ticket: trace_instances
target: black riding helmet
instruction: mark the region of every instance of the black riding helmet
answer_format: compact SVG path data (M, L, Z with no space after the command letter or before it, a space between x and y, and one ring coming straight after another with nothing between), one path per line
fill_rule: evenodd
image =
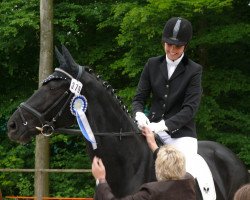
M166 43L179 46L186 45L191 40L192 36L192 27L191 23L187 20L183 18L177 17L173 17L167 21L163 30L162 41Z

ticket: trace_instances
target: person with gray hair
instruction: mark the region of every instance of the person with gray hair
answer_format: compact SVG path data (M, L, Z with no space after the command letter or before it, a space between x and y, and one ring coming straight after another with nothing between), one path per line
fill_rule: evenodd
M153 182L146 183L141 186L138 192L121 198L116 198L112 192L110 187L106 180L106 174L105 167L101 159L95 156L92 163L92 173L95 178L97 182L97 185L94 198L96 200L118 200L116 199L125 200L138 200L142 199L155 200L181 200L185 199L192 200L196 200L195 187L195 180L190 174L186 173L185 162L185 157L181 152L171 145L165 145L159 148L156 143L153 132L149 128L145 127L142 129L142 133L146 138L147 142L150 148L153 152L155 160L155 168L157 181Z

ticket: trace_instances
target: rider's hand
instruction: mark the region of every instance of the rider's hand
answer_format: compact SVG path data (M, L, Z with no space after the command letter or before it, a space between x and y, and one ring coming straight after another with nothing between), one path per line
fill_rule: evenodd
M138 127L141 131L144 126L148 126L150 123L150 121L149 120L143 112L136 112L135 119L137 122Z
M155 123L153 122L148 125L152 132L153 131L155 133L157 133L163 131L168 131L168 127L165 125L165 121L163 120L159 121L161 122Z

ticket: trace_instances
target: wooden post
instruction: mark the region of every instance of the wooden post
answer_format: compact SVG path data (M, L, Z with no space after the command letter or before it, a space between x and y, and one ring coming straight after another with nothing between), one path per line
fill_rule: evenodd
M48 75L52 73L53 61L53 4L53 0L40 0L40 48L39 71L39 86L40 86L41 81L45 79ZM35 157L35 169L49 169L49 138L39 134L36 138ZM49 181L48 172L36 171L35 176L35 195L38 200L42 200L42 196L49 196Z
M43 196L49 196L49 177L47 172L39 171L39 169L45 169L49 168L49 145L48 138L42 135L39 135L37 136L36 137L35 159L35 167L38 171L35 172L35 196L36 196L38 200L41 200Z

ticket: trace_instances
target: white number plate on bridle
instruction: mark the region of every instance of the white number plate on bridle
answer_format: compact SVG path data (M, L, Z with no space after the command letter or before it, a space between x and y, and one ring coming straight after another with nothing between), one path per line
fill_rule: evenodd
M79 95L81 91L82 87L82 83L81 82L76 80L77 79L72 79L71 82L70 87L70 91L76 95Z

